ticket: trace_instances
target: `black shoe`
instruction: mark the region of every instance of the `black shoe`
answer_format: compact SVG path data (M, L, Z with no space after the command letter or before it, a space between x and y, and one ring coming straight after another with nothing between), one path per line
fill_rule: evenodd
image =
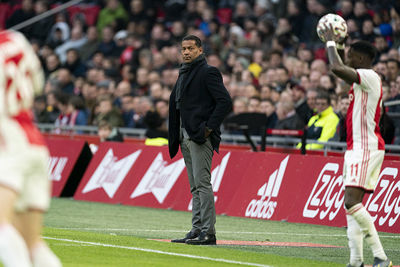
M389 259L383 260L375 257L374 260L373 267L392 267L392 263Z
M213 234L208 234L205 232L201 232L199 236L198 237L194 239L190 239L186 241L186 244L195 245L216 245L216 236Z
M181 239L177 239L171 240L171 242L178 243L184 243L188 240L193 239L198 237L200 233L198 232L193 232L191 231L187 233L185 237Z

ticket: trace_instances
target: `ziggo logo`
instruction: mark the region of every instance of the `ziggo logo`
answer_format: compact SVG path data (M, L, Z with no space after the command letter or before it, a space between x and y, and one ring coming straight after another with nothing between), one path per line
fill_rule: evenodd
M309 218L315 218L318 216L321 221L328 216L329 221L332 221L343 207L344 198L343 181L342 175L338 175L339 164L335 163L327 163L321 171L309 197L303 210L303 216ZM397 168L386 167L382 171L378 179L378 183L374 193L369 196L365 206L370 213L374 220L378 220L378 224L381 226L388 222L389 227L394 225L400 215L400 179L396 180L398 172Z

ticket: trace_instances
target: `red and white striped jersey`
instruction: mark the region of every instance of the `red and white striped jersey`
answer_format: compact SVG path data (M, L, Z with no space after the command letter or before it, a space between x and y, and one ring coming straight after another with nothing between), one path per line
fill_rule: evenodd
M380 133L379 124L382 100L382 89L381 80L378 74L371 69L356 69L359 79L359 83L353 83L352 87L349 93L350 105L348 110L346 119L347 135L347 150L384 150L384 141Z
M43 90L44 80L43 71L41 67L40 62L31 46L22 34L12 31L0 31L0 114L0 118L5 116L10 117L18 116L22 112L28 111L32 108L35 93L39 93Z

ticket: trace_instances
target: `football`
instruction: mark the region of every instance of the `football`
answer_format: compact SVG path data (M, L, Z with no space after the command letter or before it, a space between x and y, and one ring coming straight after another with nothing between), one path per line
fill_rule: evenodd
M335 35L339 36L339 39L343 40L346 36L347 32L347 25L345 20L340 16L339 15L330 13L322 17L319 21L317 25L317 29L316 30L319 37L322 42L326 42L325 38L323 36L321 31L325 30L325 24L327 25L331 24L333 28Z

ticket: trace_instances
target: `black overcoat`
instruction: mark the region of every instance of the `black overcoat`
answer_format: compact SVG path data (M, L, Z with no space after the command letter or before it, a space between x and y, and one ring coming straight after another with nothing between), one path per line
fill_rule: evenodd
M196 64L190 72L183 86L180 109L176 110L175 94L176 96L176 84L174 87L170 96L169 111L169 152L171 159L178 153L180 138L180 112L182 115L182 121L191 140L199 144L206 142L205 133L205 126L213 130L210 136L211 143L214 150L218 152L219 145L221 138L220 126L225 117L232 110L232 101L230 96L222 81L222 77L218 69L209 65L203 60Z

